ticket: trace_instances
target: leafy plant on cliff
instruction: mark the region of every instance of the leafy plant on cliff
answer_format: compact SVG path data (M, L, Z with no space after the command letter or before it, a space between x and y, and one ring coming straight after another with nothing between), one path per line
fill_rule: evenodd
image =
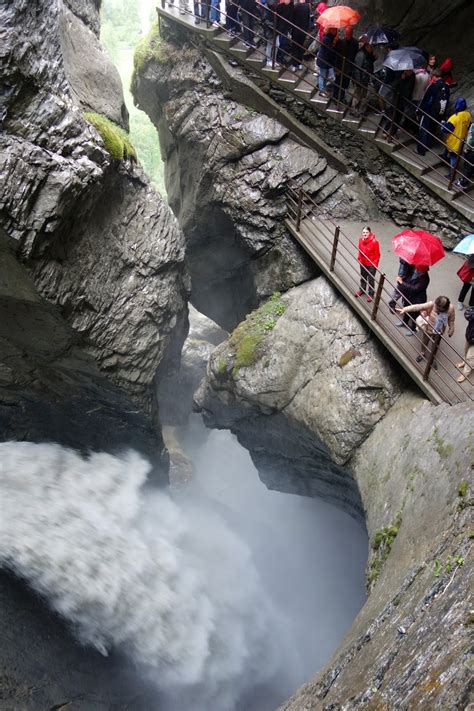
M116 160L124 160L128 159L137 160L137 155L134 147L127 133L113 122L106 117L100 114L89 112L85 112L84 117L99 133L104 143L105 148L112 158Z
M142 71L148 62L154 60L158 62L164 61L163 44L159 31L158 22L154 21L148 34L143 37L137 45L134 52L133 62L134 70L132 78L132 86L133 86L136 74Z
M389 555L394 541L398 534L402 521L402 514L399 510L394 520L390 525L376 531L372 545L372 556L367 568L367 586L369 590L378 578L385 562Z
M275 291L269 300L250 314L247 317L234 331L229 338L229 345L235 352L235 358L232 373L235 376L240 368L244 367L248 367L256 363L262 355L264 338L265 334L274 328L279 317L285 312L286 306L281 300L281 294Z

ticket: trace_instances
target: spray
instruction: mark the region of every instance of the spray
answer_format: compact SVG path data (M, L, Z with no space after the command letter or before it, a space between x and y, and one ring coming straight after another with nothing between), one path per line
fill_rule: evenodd
M285 654L276 640L285 638L284 619L273 606L262 587L247 545L240 540L220 517L210 510L193 508L191 501L178 506L166 493L142 490L150 466L133 450L121 456L95 452L87 458L57 445L10 442L0 444L0 565L11 568L48 601L49 605L68 621L79 640L106 655L113 649L126 654L163 692L171 709L230 711L255 688L265 688L286 666Z

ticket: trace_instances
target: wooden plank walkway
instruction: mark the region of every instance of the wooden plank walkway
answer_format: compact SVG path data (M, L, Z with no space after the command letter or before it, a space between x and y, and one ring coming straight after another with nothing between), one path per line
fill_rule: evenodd
M359 287L359 268L357 260L357 246L340 231L338 245L333 271L330 267L333 248L334 222L311 216L302 219L298 230L296 221L290 217L285 223L289 231L316 263L323 273L413 380L432 402L438 404L444 402L451 404L473 401L473 385L467 380L460 384L456 380L460 373L455 364L463 358L450 344L447 339L442 338L436 358L437 370L431 369L426 381L423 376L428 361L416 362L420 344L419 335L408 337L406 328L397 328L398 317L391 314L388 304L393 287L387 280L382 289L375 320L373 316L374 302L368 303L365 297L356 298L355 293ZM380 272L376 279L376 289L380 278Z

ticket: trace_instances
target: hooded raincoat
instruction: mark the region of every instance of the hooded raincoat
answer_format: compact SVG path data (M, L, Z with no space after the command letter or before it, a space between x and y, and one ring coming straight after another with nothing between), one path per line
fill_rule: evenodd
M454 109L455 113L448 119L448 123L452 126L449 127L451 131L446 138L446 149L452 153L460 153L463 143L467 136L471 122L471 115L467 108L466 100L460 96L456 101Z

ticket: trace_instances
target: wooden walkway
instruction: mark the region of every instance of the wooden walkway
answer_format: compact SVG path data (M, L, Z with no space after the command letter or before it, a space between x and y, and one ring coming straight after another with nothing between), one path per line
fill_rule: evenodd
M225 31L222 27L206 26L205 20L201 20L199 24L195 24L192 13L180 14L176 3L171 5L163 0L164 6L157 7L158 18L170 19L203 37L210 47L224 53L229 57L237 61L250 72L249 76L258 75L307 105L313 110L330 118L374 145L413 176L429 190L474 224L474 183L464 192L454 189L448 189L447 168L439 156L440 150L429 152L424 156L419 156L416 151L416 143L412 135L400 130L400 136L389 142L383 138L383 133L380 128L381 116L369 111L361 118L354 117L350 112L332 99L320 96L317 87L317 78L313 73L313 61L307 62L301 71L294 73L282 67L274 69L265 66L265 57L264 53L265 41L256 34L256 41L261 39L261 44L255 48L249 48L238 38Z
M437 350L435 342L430 343L427 357L420 362L415 362L420 350L420 335L408 336L408 329L396 327L400 320L397 315L392 314L388 304L395 286L378 269L376 276L376 297L369 303L365 296L358 298L354 295L359 289L360 274L357 259L358 250L357 244L344 234L330 218L320 213L316 205L311 205L309 196L303 200L293 193L286 225L290 232L315 262L324 274L424 393L435 405L445 402L451 405L474 401L474 385L467 379L461 384L456 381L461 372L455 365L464 359L452 345L447 337L438 338L439 344ZM300 205L302 218L298 221L298 205Z

